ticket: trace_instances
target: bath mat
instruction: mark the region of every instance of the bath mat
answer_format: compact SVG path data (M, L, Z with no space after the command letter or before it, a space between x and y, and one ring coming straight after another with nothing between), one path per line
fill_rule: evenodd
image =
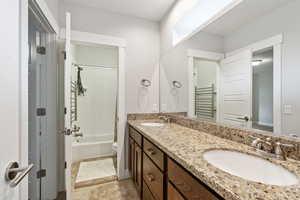
M116 171L114 165L113 158L108 158L104 159L91 161L85 161L80 163L80 165L77 177L76 178L76 184L78 183L87 182L95 180L104 179L111 177L116 177Z

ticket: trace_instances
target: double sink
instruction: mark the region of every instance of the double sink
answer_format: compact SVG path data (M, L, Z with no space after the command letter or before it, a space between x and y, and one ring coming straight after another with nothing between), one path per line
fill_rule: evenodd
M299 184L299 180L296 175L280 165L271 162L267 160L257 156L244 153L232 150L226 150L216 149L214 150L209 150L204 153L203 156L206 161L215 167L223 171L235 176L251 181L269 185L284 186L288 186L292 185ZM163 127L166 123L150 122L145 123L141 123L142 126L155 127Z

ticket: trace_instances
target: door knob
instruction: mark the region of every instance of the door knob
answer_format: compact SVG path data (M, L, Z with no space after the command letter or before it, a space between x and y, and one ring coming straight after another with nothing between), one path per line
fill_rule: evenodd
M246 117L237 118L237 119L246 121L247 123L249 121L249 117L245 116Z
M31 170L34 166L35 165L31 164L27 167L19 167L19 166L18 162L10 162L6 169L5 174L5 180L9 183L10 187L16 187L24 178Z

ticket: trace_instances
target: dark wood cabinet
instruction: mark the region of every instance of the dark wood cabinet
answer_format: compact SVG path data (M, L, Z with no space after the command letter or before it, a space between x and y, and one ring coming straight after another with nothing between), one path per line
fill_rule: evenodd
M146 139L142 140L144 141L143 150L160 169L161 170L163 171L164 169L164 153L157 147L149 141Z
M129 156L128 154L129 160L128 165L129 171L140 196L142 193L142 153L141 142L140 144L136 143L135 137L137 133L135 130L135 132L131 131L134 129L130 129L129 136Z
M143 185L143 194L142 199L145 200L155 200L155 199L149 189L147 185L146 184L145 182Z
M163 174L155 164L151 161L149 157L144 153L143 160L143 179L149 188L153 195L157 200L163 200L164 195L163 186L164 178Z
M183 196L179 193L173 185L169 182L168 183L168 193L167 197L168 195L167 199L170 200L184 200Z
M137 189L139 193L140 194L141 194L142 188L142 151L140 147L136 144L135 145L135 184Z
M133 180L134 178L135 180L135 145L134 141L130 136L129 138L129 156L128 154L129 159L128 166L130 174Z
M217 200L220 199L211 192L202 184L188 173L187 173L185 169L184 169L172 160L172 159L168 158L168 178L174 185L184 196L186 199L195 200Z
M174 161L166 156L164 152L151 142L148 140L140 133L131 126L129 130L129 170L133 180L142 200L218 200L223 199L218 195L188 172L182 167Z

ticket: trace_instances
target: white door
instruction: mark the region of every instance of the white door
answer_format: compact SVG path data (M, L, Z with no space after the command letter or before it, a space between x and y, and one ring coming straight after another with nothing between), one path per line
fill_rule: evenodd
M21 101L26 96L23 90L23 86L20 81L28 74L24 73L21 77L21 69L20 65L21 61L20 47L21 42L20 35L21 30L20 27L20 9L19 11L21 1L17 0L8 0L0 8L0 23L2 27L0 33L0 41L1 45L0 52L0 67L1 71L0 76L0 119L1 129L0 152L0 200L20 200L20 188L26 191L27 177L26 175L19 184L14 187L4 179L6 168L10 162L18 162L22 167L26 167L27 163L21 163L21 159L26 160L22 155L27 155L28 151L27 148L22 148L25 143L26 145L27 135L26 124L27 107L22 104ZM25 195L23 199L27 198ZM21 112L22 110L26 113Z
M252 73L251 60L252 56L250 51L244 51L244 52L228 57L221 61L220 78L220 121L225 124L246 127L251 127L251 120L252 100L251 96L252 80Z
M71 179L72 154L72 137L71 132L72 134L71 127L71 74L71 64L72 66L71 57L71 51L70 53L71 47L71 17L70 13L66 13L66 21L65 52L66 55L65 60L65 78L64 76L65 82L65 106L67 113L66 111L65 118L65 154L66 166L65 177L67 196L67 200L71 200L71 192L72 188Z

